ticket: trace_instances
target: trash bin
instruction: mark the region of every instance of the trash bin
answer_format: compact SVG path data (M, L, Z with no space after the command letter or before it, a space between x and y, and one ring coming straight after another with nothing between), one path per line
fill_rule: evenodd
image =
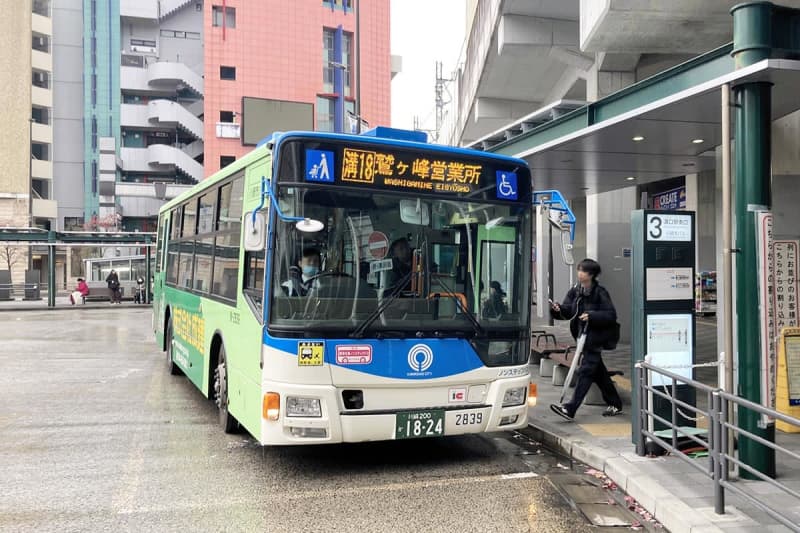
M13 299L12 295L11 272L7 270L2 270L4 271L0 271L0 301L11 300Z
M40 270L27 270L25 273L25 292L24 300L41 300L40 274Z

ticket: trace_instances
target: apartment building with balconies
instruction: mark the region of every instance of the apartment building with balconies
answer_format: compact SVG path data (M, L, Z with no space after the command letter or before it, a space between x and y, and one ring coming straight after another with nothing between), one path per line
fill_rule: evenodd
M4 110L4 126L0 131L0 151L3 155L3 164L0 168L0 227L51 227L57 215L57 206L53 198L53 181L52 150L53 146L52 113L53 104L52 75L53 68L51 7L49 0L1 0L0 5L5 16L4 30L0 35L0 84L3 88ZM0 269L6 270L10 267L13 283L20 283L24 278L24 270L29 266L28 249L19 248L12 252L4 252Z
M158 210L165 200L203 179L204 130L203 125L204 64L203 51L203 0L120 0L120 16L121 60L119 73L120 87L120 128L114 157L101 157L99 191L102 196L115 199L116 213L123 229L131 231L154 231Z

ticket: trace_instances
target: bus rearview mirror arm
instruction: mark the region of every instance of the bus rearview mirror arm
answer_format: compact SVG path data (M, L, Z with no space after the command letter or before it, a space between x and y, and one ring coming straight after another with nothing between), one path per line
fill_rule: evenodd
M271 205L280 219L287 222L295 222L304 221L305 217L288 216L283 213L279 206L275 197L275 193L270 189L268 180L262 175L261 186L260 204L252 211L252 222L254 229L255 227L257 212L263 209L266 197L269 197Z

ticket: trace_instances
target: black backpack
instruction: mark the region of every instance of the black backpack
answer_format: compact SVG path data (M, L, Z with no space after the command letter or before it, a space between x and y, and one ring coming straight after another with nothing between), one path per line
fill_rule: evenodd
M608 329L607 336L603 345L603 349L610 350L615 350L620 339L620 329L621 327L619 323L615 322L613 326Z

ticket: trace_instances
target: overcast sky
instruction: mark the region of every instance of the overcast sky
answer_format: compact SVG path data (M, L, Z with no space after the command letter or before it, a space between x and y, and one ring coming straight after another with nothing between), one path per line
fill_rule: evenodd
M419 117L423 129L435 129L435 61L443 62L443 77L448 78L456 66L464 39L465 27L465 0L391 0L391 54L402 56L402 71L392 80L392 127L412 129L415 115ZM454 84L449 84L451 91L455 90Z

